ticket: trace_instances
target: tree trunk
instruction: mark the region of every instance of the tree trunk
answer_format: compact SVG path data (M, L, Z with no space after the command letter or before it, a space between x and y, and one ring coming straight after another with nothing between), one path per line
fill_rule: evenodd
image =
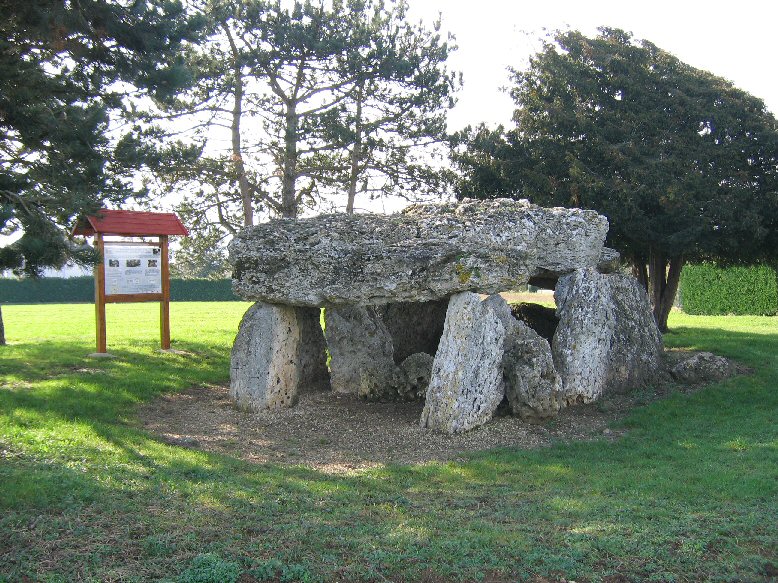
M240 127L242 112L243 86L243 78L238 50L229 27L225 25L224 29L230 44L233 60L234 103L232 114L231 134L232 150L232 162L237 176L243 211L243 226L252 226L254 222L254 213L251 189L246 174L242 154Z
M632 263L632 273L647 293L649 289L649 283L646 258L642 256L634 256Z
M661 332L668 332L667 321L675 299L679 284L681 271L684 264L683 256L669 256L652 248L650 252L648 265L649 289L649 294L653 308L654 317Z
M2 346L6 345L6 342L4 332L4 327L1 306L0 308L0 346Z
M298 115L296 111L296 104L290 101L287 105L287 109L285 118L286 124L284 136L285 143L284 148L282 184L282 200L281 209L282 217L287 218L297 218L296 186L297 172L297 160L298 156L297 147Z
M354 142L351 153L351 163L348 187L348 197L346 210L347 214L353 214L359 176L359 163L361 158L362 152L362 88L360 87L357 97L356 106L355 133Z

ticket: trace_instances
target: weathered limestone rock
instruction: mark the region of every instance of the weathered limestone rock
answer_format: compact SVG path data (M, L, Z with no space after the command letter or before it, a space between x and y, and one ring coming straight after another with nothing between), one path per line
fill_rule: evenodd
M561 404L561 380L555 368L549 343L534 330L515 317L512 309L501 296L493 295L484 302L492 307L507 330L502 363L504 388L512 413L529 422L540 422L554 417L558 414Z
M420 400L425 397L431 378L434 359L431 355L423 352L419 352L409 356L401 363L400 367L404 374L405 380L404 386L400 389L400 397L405 400Z
M330 375L327 365L326 343L321 325L321 310L317 308L296 308L296 314L300 332L300 391L307 391L328 390L330 386Z
M676 381L692 384L697 384L717 381L731 376L736 373L737 367L726 358L707 352L700 352L679 362L669 370L671 375Z
M330 355L331 386L333 391L343 393L356 393L367 398L376 399L396 394L401 377L394 362L392 341L388 330L374 307L348 306L340 307L326 307L325 312L325 336Z
M617 271L621 265L621 260L620 253L614 249L603 247L597 266L597 270L601 273L613 273Z
M449 304L443 334L434 360L432 373L420 426L452 434L468 430L483 424L490 419L503 398L502 361L506 331L504 325L492 306L483 302L477 294L461 293L452 297Z
M394 349L394 358L396 363L401 363L411 355L418 353L426 353L434 356L442 334L448 303L448 298L440 300L418 303L404 302L388 304L376 308L391 335Z
M598 261L595 268L601 273L612 273L618 270L621 264L620 253L614 249L603 247ZM557 281L562 273L544 270L540 269L529 280L528 284L541 288L552 290L556 288Z
M556 310L539 304L531 303L510 304L510 309L513 316L524 323L550 343L558 325L559 321L556 315Z
M295 308L271 305L257 302L244 314L231 354L230 383L230 394L239 407L256 410L294 406L297 400L300 383L300 353L301 349L300 330Z
M593 267L598 264L608 226L607 219L593 211L557 208L547 209L522 201L497 199L486 201L467 200L456 203L414 205L395 215L324 215L302 220L280 219L245 229L230 243L230 260L234 266L233 289L243 298L297 306L348 305L376 305L395 302L421 302L443 298L465 291L493 293L523 285L535 274L560 275L582 267Z
M551 345L556 368L562 379L564 400L567 404L591 402L607 391L620 391L643 383L651 378L659 368L662 338L653 318L646 293L634 278L619 274L601 274L593 269L583 269L560 278L555 293L559 323Z

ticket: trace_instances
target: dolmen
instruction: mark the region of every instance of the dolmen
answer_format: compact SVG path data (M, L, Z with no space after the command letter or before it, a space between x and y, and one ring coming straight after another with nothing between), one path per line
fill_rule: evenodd
M522 200L498 199L483 201L465 199L458 203L416 204L395 215L323 215L306 219L279 219L243 230L229 245L235 294L255 302L241 322L231 355L231 396L239 406L256 411L293 406L303 391L330 390L376 400L425 400L420 426L452 434L469 430L488 422L501 404L526 421L538 422L555 417L563 406L592 402L608 391L622 391L648 381L659 368L663 341L653 318L646 293L635 279L618 271L618 253L604 247L608 219L590 210L539 207ZM555 289L556 310L530 305L510 307L499 294L529 284Z

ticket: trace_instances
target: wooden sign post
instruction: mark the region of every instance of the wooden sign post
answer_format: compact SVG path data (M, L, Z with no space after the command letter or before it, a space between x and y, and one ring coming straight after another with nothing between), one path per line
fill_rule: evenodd
M129 303L155 301L160 301L160 324L161 346L163 350L170 350L170 323L169 235L179 235L188 236L188 232L175 214L132 211L119 211L103 209L97 216L90 216L78 222L72 234L81 235L94 235L96 248L101 259L95 271L96 355L107 355L106 324L106 303ZM129 237L155 237L157 242L134 242L105 240L106 235Z

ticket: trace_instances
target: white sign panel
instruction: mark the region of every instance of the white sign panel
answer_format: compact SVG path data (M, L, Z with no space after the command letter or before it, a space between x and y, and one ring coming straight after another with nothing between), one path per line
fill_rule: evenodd
M147 245L104 245L105 279L106 295L125 294L148 294L161 293L162 289L161 278L161 248Z

